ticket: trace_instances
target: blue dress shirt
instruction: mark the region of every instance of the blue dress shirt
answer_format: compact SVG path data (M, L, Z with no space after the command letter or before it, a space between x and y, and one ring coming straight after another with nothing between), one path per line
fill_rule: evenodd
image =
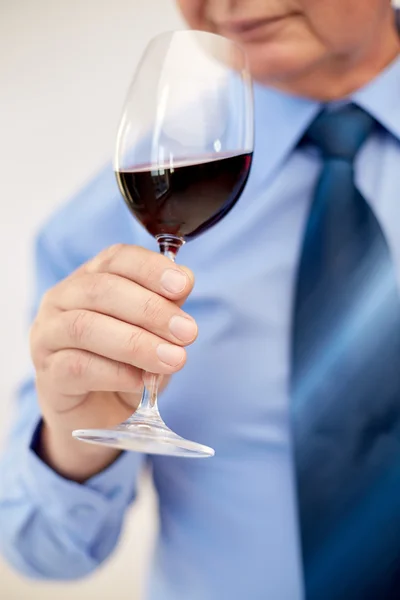
M188 364L175 376L160 401L163 417L176 433L216 448L216 456L208 461L157 456L150 458L159 504L161 526L149 587L150 600L298 600L303 597L291 455L288 396L290 316L296 267L307 213L321 165L319 154L295 146L321 107L319 103L256 86L256 148L250 180L238 204L219 225L183 248L178 259L196 274L196 286L185 308L199 322L199 338L188 351ZM0 547L7 559L25 574L42 578L75 579L95 569L112 551L118 539L126 509L134 499L144 456L125 452L111 467L82 485L63 479L42 463L32 448L32 437L40 417L32 378L22 387L16 408L16 419L0 467ZM139 244L156 250L155 241L128 215L110 167L48 222L37 239L37 306L44 291L107 246L118 242ZM400 59L396 60L375 80L352 96L352 100L371 113L386 128L369 139L356 160L357 183L384 228L400 279L400 204L398 193L400 178Z

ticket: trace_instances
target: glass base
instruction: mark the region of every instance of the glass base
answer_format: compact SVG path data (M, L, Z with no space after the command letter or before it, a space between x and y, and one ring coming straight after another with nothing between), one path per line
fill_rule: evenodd
M110 429L98 429L76 430L72 433L74 438L88 443L104 445L119 449L140 452L146 454L151 454L198 458L212 457L215 453L212 448L184 439L170 430L160 418L152 419L150 423L142 418L134 415L129 421Z

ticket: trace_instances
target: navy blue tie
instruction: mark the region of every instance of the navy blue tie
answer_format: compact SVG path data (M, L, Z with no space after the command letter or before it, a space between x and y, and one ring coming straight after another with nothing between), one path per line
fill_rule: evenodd
M348 105L336 111L323 111L310 126L302 142L317 147L323 159L323 165L306 226L296 282L292 329L292 374L291 378L293 437L306 600L400 600L400 302L393 263L387 241L374 214L356 186L354 164L358 152L370 134L380 127L371 116L355 105Z

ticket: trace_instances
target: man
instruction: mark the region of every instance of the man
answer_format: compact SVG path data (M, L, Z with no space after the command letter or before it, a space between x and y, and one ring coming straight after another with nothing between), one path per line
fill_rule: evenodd
M206 462L151 456L153 475L159 497L161 527L150 586L152 600L266 600L345 600L394 599L400 597L400 474L399 416L400 410L400 303L396 286L400 267L400 209L397 195L400 152L400 47L390 0L178 0L189 26L225 35L245 46L255 84L257 146L250 181L238 205L208 238L183 248L180 258L190 269L172 265L149 248L147 235L127 217L111 172L104 173L44 227L37 244L38 278L37 312L30 337L36 377L21 390L17 421L0 468L0 543L7 559L27 575L63 579L82 577L97 567L112 551L120 532L126 508L135 497L143 456L78 443L71 438L73 428L110 426L124 420L138 403L142 369L172 377L162 397L162 415L175 432L214 447L217 455ZM185 347L194 342L187 365Z

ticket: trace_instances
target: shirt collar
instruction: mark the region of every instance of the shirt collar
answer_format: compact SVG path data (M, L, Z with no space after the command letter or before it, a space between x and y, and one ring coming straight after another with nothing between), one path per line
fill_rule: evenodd
M321 104L315 101L290 95L275 89L266 87L256 83L254 87L255 129L255 151L252 170L261 175L263 183L272 176L280 167L287 157L294 149L304 132L320 110Z
M253 164L254 170L262 174L263 183L274 174L295 147L308 127L321 109L324 104L309 99L293 96L275 89L266 87L256 83L254 87L255 121L256 125L255 142L256 150ZM356 92L349 98L340 102L353 101L366 110L390 132L400 140L400 55L382 72L373 80Z
M372 81L352 95L351 100L369 113L391 133L400 141L400 55L391 64Z

